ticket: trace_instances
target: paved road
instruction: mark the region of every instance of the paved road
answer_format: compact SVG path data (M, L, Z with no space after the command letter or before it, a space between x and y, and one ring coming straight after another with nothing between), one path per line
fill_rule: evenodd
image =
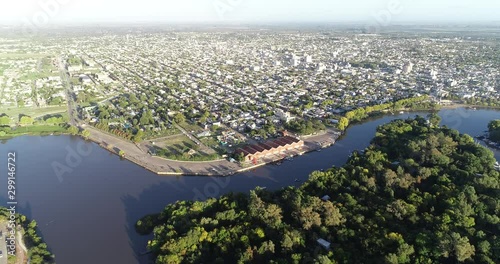
M113 147L112 151L116 152L122 149L126 154L126 158L143 167L155 172L172 173L180 173L190 175L220 175L229 174L230 172L243 168L236 164L225 160L206 162L189 162L168 160L157 157L154 157L146 153L147 150L143 150L133 143L118 138L100 131L86 124L84 128L90 132L90 139L98 143L103 143L105 146L111 144Z
M72 96L73 92L71 86L65 66L66 66L61 56L58 58L59 64L59 71L60 69L61 80L66 88L67 101L68 107L68 111L69 123L74 126L77 126L77 121L75 120L75 116L76 112Z

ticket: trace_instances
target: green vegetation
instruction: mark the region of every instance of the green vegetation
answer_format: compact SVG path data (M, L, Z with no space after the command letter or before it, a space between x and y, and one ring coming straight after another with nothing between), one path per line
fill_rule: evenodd
M84 130L81 132L81 136L85 139L88 139L89 138L91 134L90 135L90 131L86 130Z
M60 125L37 125L18 127L0 127L0 138L10 138L18 136L27 135L40 135L59 134L63 134L68 132L68 127L65 123Z
M196 143L191 140L186 136L182 135L174 138L167 139L169 140L162 144L163 148L157 147L155 151L157 156L163 157L167 159L185 161L208 161L220 159L219 153L209 154L203 153L199 151L199 147Z
M427 110L431 109L435 110L438 106L433 103L428 101L428 96L419 96L421 97L416 97L399 100L393 103L388 103L360 108L350 111L345 114L345 118L341 118L339 121L338 128L341 130L345 130L349 124L354 122L358 122L368 117L372 114L386 110L390 110L395 111L403 109L418 110Z
M259 189L250 192L250 196L242 194L227 194L218 199L211 198L206 201L182 201L169 205L159 214L145 217L136 223L136 230L144 235L154 231L154 238L148 242L148 248L156 255L156 263L456 263L461 262L500 263L500 224L498 200L500 193L500 174L494 168L494 157L491 151L475 143L471 137L445 127L433 126L422 117L395 121L379 127L371 145L362 153L354 152L344 167L311 173L309 180L299 188L288 187L276 192L269 192ZM320 237L332 243L329 250L320 247L316 242ZM327 194L331 199L320 199Z
M55 263L54 255L49 251L46 243L44 243L42 237L38 235L37 230L37 224L35 220L31 221L26 218L26 216L20 214L16 214L16 225L22 227L24 231L23 239L28 250L28 255L30 258L30 263L35 264L46 264ZM10 212L4 207L0 207L0 222L7 221L8 217L10 216ZM5 256L8 253L4 252ZM19 251L23 249L18 248ZM4 236L8 236L5 233Z
M67 61L69 63L67 64L74 65L81 65L82 63L82 62L81 58L80 58L76 56L70 56Z
M4 108L0 107L0 116L2 115L6 115L12 117L16 117L20 115L25 115L30 116L34 118L39 118L47 115L51 115L58 114L62 115L66 114L67 108L67 106L50 106L52 107L38 108L33 107L17 108Z
M495 98L471 98L465 100L464 103L471 105L477 106L481 106L493 108L500 108L500 100Z
M15 118L12 118L5 114L1 114L0 117L0 138L11 138L16 136L27 135L40 135L68 133L70 126L67 125L67 115L55 114L57 115L48 115L35 119L31 117L26 115L20 114L17 120L17 126L11 126Z
M488 124L489 134L489 139L497 143L500 143L500 120L493 120Z
M326 129L326 127L323 123L322 121L315 119L317 120L305 120L302 119L298 120L293 120L289 122L285 125L285 128L296 133L303 135L309 135L322 130Z

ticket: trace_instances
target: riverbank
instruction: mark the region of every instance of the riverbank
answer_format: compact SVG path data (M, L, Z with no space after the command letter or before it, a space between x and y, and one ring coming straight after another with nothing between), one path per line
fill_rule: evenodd
M320 151L322 148L331 146L340 137L341 133L333 129L328 129L324 134L305 137L301 138L305 143L303 148L291 151L278 155L271 156L258 160L254 163L245 163L241 164L227 160L201 161L185 161L171 160L156 156L153 156L145 150L139 145L100 130L88 125L82 125L83 128L91 133L86 139L93 142L112 153L158 175L179 176L227 176L252 170L273 163L279 164L286 159L315 151ZM350 125L361 123L371 118L383 116L392 113L388 110L381 110L383 111L372 112L365 118L359 121L354 122ZM425 110L419 109L401 109L400 111L406 112L429 111L436 111L436 109L429 109ZM450 108L471 107L461 104L451 104L440 108ZM66 132L61 132L57 133L46 133L47 135L52 134L70 134ZM1 139L10 139L8 138L0 138Z
M61 126L41 125L34 125L32 126L18 127L14 129L10 127L0 127L0 140L6 140L21 136L38 136L57 135L61 135L70 134L67 128ZM8 129L8 131L5 130Z
M335 145L320 152L314 152L283 162L281 166L268 165L229 177L194 177L158 176L130 162L124 162L92 142L85 143L79 138L66 136L40 137L20 137L3 143L0 148L17 151L20 157L19 162L20 174L18 185L23 187L19 192L20 212L37 221L41 232L53 253L57 256L57 263L87 264L95 263L97 258L101 263L151 263L148 256L140 256L146 249L147 241L150 237L141 236L133 230L134 225L142 216L159 212L168 204L174 203L179 200L205 200L211 197L217 197L232 192L247 193L259 186L269 191L277 190L290 186L298 186L306 181L313 171L327 170L333 166L340 167L344 165L350 153L357 150L365 149L375 135L375 128L396 119L405 119L418 115L425 116L426 112L389 115L374 119L349 127L348 131L336 141ZM479 135L485 130L489 121L498 118L500 111L476 111L459 109L454 112L444 111L440 113L443 125L458 129L462 134ZM81 163L69 173L64 174L61 183L50 164L55 161L66 165L68 149L87 151L93 149L90 156L81 155ZM463 119L458 126L456 119L445 116L457 117L465 111L469 117ZM500 161L500 151L495 151L496 158ZM5 159L0 161L0 165L7 166ZM0 195L0 201L7 198ZM75 226L85 226L85 228L75 228ZM95 222L97 216L100 220Z
M259 160L254 163L238 163L227 160L203 161L183 161L169 160L161 157L153 156L145 151L138 145L103 132L91 126L85 125L84 128L91 133L88 139L114 154L133 163L158 175L181 176L227 176L255 169L262 166L281 161L285 158L289 158L328 147L333 145L336 139L340 136L340 132L333 129L328 130L322 134L313 136L303 139L305 143L303 148L296 150L291 150L279 155L269 156Z

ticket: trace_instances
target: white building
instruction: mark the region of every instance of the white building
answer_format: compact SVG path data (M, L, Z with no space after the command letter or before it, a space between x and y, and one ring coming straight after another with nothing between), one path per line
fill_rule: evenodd
M275 112L275 115L281 120L285 122L289 122L289 121L293 120L293 118L289 112L286 112L281 109L277 109Z
M305 62L308 63L312 63L313 62L312 57L311 55L306 55L305 58Z
M403 73L408 74L409 72L410 74L413 69L413 67L414 65L410 62L408 62L404 64L403 67Z

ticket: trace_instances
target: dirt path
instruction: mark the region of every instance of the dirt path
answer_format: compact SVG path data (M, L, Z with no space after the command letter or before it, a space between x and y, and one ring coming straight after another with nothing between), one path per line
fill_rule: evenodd
M16 264L24 264L28 263L28 251L24 243L24 241L22 235L20 231L17 231L16 233L17 239L16 237L17 250L16 254L17 258Z

